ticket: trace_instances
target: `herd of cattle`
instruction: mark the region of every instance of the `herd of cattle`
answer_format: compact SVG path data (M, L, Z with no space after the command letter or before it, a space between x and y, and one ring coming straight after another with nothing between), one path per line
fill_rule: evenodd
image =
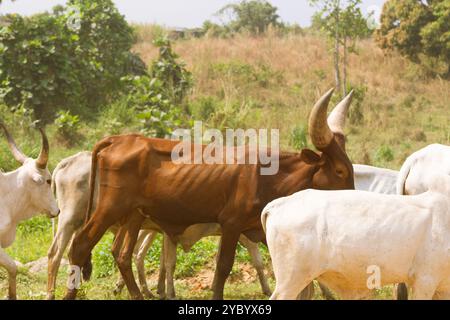
M148 138L135 134L111 136L98 142L92 152L82 152L61 161L51 175L48 169L49 145L45 132L41 130L42 148L38 159L30 159L20 151L4 124L0 122L13 156L23 166L12 172L0 174L0 266L7 270L9 277L9 299L15 299L17 265L4 249L13 243L18 223L44 211L52 218L59 216L57 231L48 254L48 278L47 299L54 299L57 274L63 254L70 243L69 258L71 266L80 268L84 280L88 280L92 271L91 251L107 230L115 234L112 251L121 275L115 291L120 291L126 285L132 299L153 298L146 282L144 258L157 233L163 234L158 290L160 298L175 298L174 277L177 244L187 251L204 236L221 236L213 285L213 298L222 300L224 285L233 265L238 241L247 248L257 272L264 295L271 295L258 245L259 241L268 245L277 285L271 299L311 298L312 280L317 280L324 295L331 298L330 288L340 297L348 299L365 298L373 291L367 286L368 266L375 266L379 272L379 285L397 284L397 299L407 299L409 287L413 299L450 299L450 147L437 144L430 145L408 157L399 172L365 165L352 165L345 151L344 123L353 93L342 100L327 117L327 109L333 90L329 90L313 107L309 120L309 135L318 152L306 149L296 153L278 152L279 170L275 175L259 175L259 169L265 164L183 164L171 162L171 152L178 141ZM69 286L65 298L74 299L77 293L77 286ZM136 283L132 269L133 256L135 258L140 286ZM255 151L246 148L246 156Z

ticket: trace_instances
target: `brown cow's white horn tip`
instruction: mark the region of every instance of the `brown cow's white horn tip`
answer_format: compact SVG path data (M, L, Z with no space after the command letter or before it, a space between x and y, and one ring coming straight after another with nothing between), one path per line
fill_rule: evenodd
M345 123L349 107L352 101L354 91L352 90L333 110L328 117L328 124L332 132L340 134L344 134Z
M327 108L335 88L332 88L324 95L319 99L312 109L311 114L309 118L309 134L313 144L320 150L328 146L333 139L334 135L328 125L327 118Z

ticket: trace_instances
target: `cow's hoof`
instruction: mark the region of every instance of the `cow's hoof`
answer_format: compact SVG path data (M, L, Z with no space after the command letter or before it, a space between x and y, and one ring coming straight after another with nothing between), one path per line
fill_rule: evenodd
M263 290L263 294L268 297L269 297L273 294L272 293L270 289L265 289L267 290Z
M63 299L66 300L74 300L76 299L77 291L78 290L74 289L72 290L68 290L66 294Z
M6 300L17 300L17 296L8 296L7 295Z
M165 293L157 292L158 295L160 300L166 300L166 294Z
M55 295L52 293L48 293L46 297L46 300L55 300Z
M113 290L113 294L116 296L120 295L122 291L122 288L118 287L117 287Z
M143 294L146 299L154 299L155 297L148 288L143 288L142 290Z
M136 295L132 296L132 300L144 300L144 296L141 294Z

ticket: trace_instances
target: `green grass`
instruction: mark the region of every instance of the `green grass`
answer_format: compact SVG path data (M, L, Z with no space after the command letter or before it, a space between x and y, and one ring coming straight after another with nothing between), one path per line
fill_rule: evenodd
M193 119L206 121L211 127L272 128L280 129L281 149L296 150L304 146L311 146L307 133L307 121L310 110L320 93L324 92L333 85L332 58L328 53L327 42L319 36L306 35L283 38L272 36L252 38L237 36L232 39L215 39L211 38L184 40L174 43L174 49L185 60L195 79L195 85L187 103ZM346 127L347 139L347 151L353 163L361 163L394 169L398 169L409 154L431 143L450 144L450 119L449 115L450 84L448 80L418 77L412 64L394 53L386 56L369 39L358 44L359 55L350 56L349 80L357 92ZM82 115L76 141L63 142L58 135L56 126L51 124L46 127L50 142L50 156L49 167L52 171L59 161L80 151L90 150L99 139L106 135L140 131L141 125L134 112L125 102L119 100L95 114ZM190 253L184 253L179 247L176 277L176 287L181 298L209 298L211 293L208 289L197 290L186 279L195 279L206 270L212 270L217 249L217 238L208 238L196 244ZM6 250L10 255L23 263L35 260L46 255L52 239L50 220L43 216L20 225L14 245ZM94 272L92 281L83 285L81 297L89 299L113 299L112 290L118 275L110 251L112 236L107 234L93 252ZM30 127L32 120L22 113L12 113L0 103L0 117L5 122L24 153L35 158L40 151L40 137L38 132ZM242 282L238 276L249 261L247 251L239 246L235 265L225 291L225 298L261 298L258 281ZM21 299L40 299L45 297L46 273L35 275L22 270L19 275L18 294ZM140 42L133 48L148 62L157 55L157 50L151 43L151 38L164 31L157 28L150 32L149 26L137 26ZM159 236L146 258L146 265L150 279L154 278L159 266L161 239ZM4 138L0 134L0 170L6 171L15 170L19 166L12 157ZM59 299L63 296L67 270L61 270L56 294ZM0 268L0 296L7 294L6 272ZM376 298L391 299L391 292L388 286L377 292ZM271 268L267 248L262 248L266 267ZM331 103L338 103L338 98L336 93ZM127 298L125 291L119 298Z
M175 277L175 285L178 299L210 299L212 293L209 286L211 284L218 244L218 237L208 237L195 244L190 252L185 253L178 247L177 266ZM93 275L90 281L83 283L78 295L79 299L95 300L100 299L130 299L125 288L120 295L116 296L112 293L119 275L110 251L113 236L108 232L95 248L93 252ZM24 264L38 259L46 255L52 241L50 220L45 217L37 217L19 225L16 242L6 251L15 259ZM262 294L260 285L253 268L249 262L250 258L245 248L239 245L237 251L235 264L225 287L224 295L225 299L268 299ZM45 299L46 293L47 275L45 270L37 274L30 273L26 267L21 267L18 273L18 299L28 299L32 300ZM161 245L161 236L158 236L146 257L146 270L150 289L156 296L156 285ZM56 298L61 299L65 293L67 277L67 267L61 267L59 271L56 290ZM388 286L376 291L374 299L392 299L392 287ZM7 273L0 268L0 296L6 296L7 290ZM266 247L262 245L260 247L266 267L266 271L271 274L270 258ZM316 283L314 299L323 299ZM275 285L274 278L270 274L269 284L273 291ZM251 273L250 278L245 278L245 273Z

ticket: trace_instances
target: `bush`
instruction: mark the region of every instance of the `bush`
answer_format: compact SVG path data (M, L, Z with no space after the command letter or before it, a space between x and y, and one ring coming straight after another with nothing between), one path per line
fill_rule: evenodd
M159 137L162 138L171 134L174 129L180 126L183 122L183 115L180 109L172 103L171 98L167 92L167 88L163 86L163 82L155 78L152 79L146 76L141 77L125 78L124 81L128 82L129 93L126 99L129 108L134 108L137 113L136 117L141 122L141 132L146 135Z
M146 68L138 57L130 53L134 38L132 30L114 6L111 0L92 1L84 0L69 0L66 7L58 7L52 14L47 13L28 17L13 15L7 17L7 25L2 27L0 35L0 96L8 106L13 107L23 103L26 107L34 110L36 118L48 120L54 116L55 110L62 107L66 110L71 110L76 113L101 107L117 95L121 88L120 78L131 73L142 73Z
M302 125L298 125L291 131L290 138L290 144L294 149L299 150L303 149L308 147L307 139L308 135L308 132L306 126Z
M273 70L269 65L261 63L255 66L239 61L232 61L224 63L217 63L212 66L213 78L230 77L240 84L245 85L252 84L256 84L261 87L266 88L271 84L281 83L283 80L283 72Z
M60 136L62 138L67 142L71 142L72 140L76 138L80 124L80 120L78 115L73 115L68 111L59 111L55 120L55 124L57 128L57 132Z
M349 88L349 90L353 89L354 93L352 102L353 101L352 105L349 109L349 119L351 124L356 124L354 125L362 124L364 120L364 113L363 111L364 107L363 103L368 89L366 86L362 85L363 86L355 86L351 88Z
M212 114L214 113L215 109L218 105L220 103L217 98L209 96L205 97L201 97L192 102L189 106L189 110L192 117L196 120L208 121Z
M156 39L153 43L159 48L159 56L151 65L150 74L152 78L155 78L161 81L173 103L181 103L183 99L192 87L193 83L192 74L186 68L184 62L177 61L178 55L172 50L171 43L166 37Z
M149 75L137 76L128 76L122 78L122 83L125 89L126 95L121 98L122 110L125 105L127 109L132 110L136 112L136 117L139 121L141 125L140 129L143 134L162 138L171 134L173 130L179 127L186 122L181 107L184 99L192 86L192 75L185 67L184 63L177 61L178 56L172 51L170 41L165 38L155 40L155 45L159 47L160 53L159 57L152 62Z

